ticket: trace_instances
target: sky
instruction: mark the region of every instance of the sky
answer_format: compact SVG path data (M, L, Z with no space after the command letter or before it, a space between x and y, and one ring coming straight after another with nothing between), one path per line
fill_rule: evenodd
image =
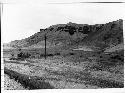
M125 10L124 6L125 4L104 4L86 3L70 3L71 0L70 0L67 2L67 0L63 0L65 1L64 3L69 3L67 4L57 4L49 2L43 2L39 0L36 0L36 2L28 2L24 3L20 0L17 1L21 1L17 3L12 0L10 0L14 2L8 2L7 4L3 4L2 21L2 37L3 43L7 43L11 41L24 39L40 31L40 28L46 28L52 25L59 24L65 24L69 22L77 23L82 24L99 24L106 23L112 21L118 20L119 19L123 19L125 15L123 14ZM55 2L58 3L62 3L64 2ZM79 1L81 0L77 0Z

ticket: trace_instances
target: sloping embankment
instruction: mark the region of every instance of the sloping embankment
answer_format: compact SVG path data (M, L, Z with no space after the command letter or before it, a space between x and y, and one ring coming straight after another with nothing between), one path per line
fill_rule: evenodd
M19 82L22 86L31 90L34 89L52 89L55 88L48 83L50 82L46 82L38 77L36 77L30 76L30 77L26 75L18 73L14 71L10 70L6 68L4 68L4 73L10 76L11 79L15 79L15 81Z
M27 88L24 88L21 84L17 82L13 79L9 79L11 78L6 74L4 74L4 90L27 90Z

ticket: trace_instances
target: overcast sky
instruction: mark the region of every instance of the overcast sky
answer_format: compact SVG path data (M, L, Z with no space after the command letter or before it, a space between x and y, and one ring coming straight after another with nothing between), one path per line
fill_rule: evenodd
M52 25L58 24L62 24L70 22L84 24L100 24L108 22L113 21L120 19L124 19L123 18L125 15L122 14L125 12L125 7L124 9L125 4L103 4L87 3L61 4L53 4L43 3L38 0L40 2L32 3L15 3L5 4L3 5L2 22L2 39L4 43L10 42L10 41L23 39L32 35L35 33L40 31L40 28L44 28L48 27ZM79 1L81 0L77 0Z

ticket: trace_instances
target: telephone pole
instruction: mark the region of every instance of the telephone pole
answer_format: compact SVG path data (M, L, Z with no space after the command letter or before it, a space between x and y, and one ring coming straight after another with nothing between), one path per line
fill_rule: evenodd
M47 55L46 50L46 42L47 36L46 35L47 33L44 34L45 46L45 50L44 51L45 55L44 56L46 60L47 56L46 53ZM40 31L44 31L45 33L46 29L40 29Z
M46 58L46 38L47 38L45 33L45 60Z

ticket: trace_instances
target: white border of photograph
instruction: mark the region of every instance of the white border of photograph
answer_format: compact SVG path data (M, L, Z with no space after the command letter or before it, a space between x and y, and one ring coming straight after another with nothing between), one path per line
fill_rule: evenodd
M123 93L125 92L125 88L112 88L96 89L46 89L30 90L3 90L3 86L4 88L3 83L4 80L3 73L5 71L1 70L2 74L1 72L2 76L0 77L2 77L1 81L2 85L1 83L2 87L2 91L0 92L5 93L35 93L33 92L38 93ZM55 3L55 2L58 3L60 1L65 3L69 2L67 3L74 2L82 2L80 1L87 2L85 1L90 2L95 2L93 1L99 2L103 1L107 2L105 1L110 2L110 1L113 2L119 2L123 1L124 2L124 0L92 0L94 1L90 0L44 0L44 3L40 3L42 4L50 2ZM24 0L2 0L3 3L9 3L7 4L14 3L22 3L26 2L24 3L37 4L41 4L37 2L39 2L42 0L26 0L28 1ZM3 45L2 47L3 41L2 43L3 38L6 38L2 36L2 33L1 34L1 69L3 69L3 55L2 50L3 52ZM125 30L124 32L125 26L125 11L122 14L118 14L120 15L123 15L123 26L124 38L125 36ZM3 26L3 21L5 20L2 20L2 16L3 17L1 13L1 31L2 29L1 33L3 30L2 28ZM120 4L124 4L122 5L125 6L125 3L118 3ZM122 11L120 10L115 10L118 11ZM124 11L125 9L125 7L124 7ZM125 50L125 45L124 48ZM125 67L124 70L125 72ZM2 11L2 8L1 9Z

